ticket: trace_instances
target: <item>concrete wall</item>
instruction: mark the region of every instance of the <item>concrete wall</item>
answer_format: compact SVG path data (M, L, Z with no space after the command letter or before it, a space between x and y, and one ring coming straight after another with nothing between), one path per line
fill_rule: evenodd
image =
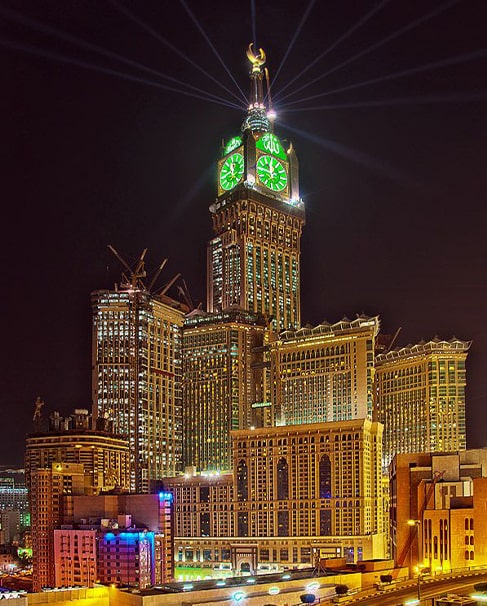
M276 606L290 606L301 602L299 596L305 593L312 593L323 599L330 598L335 595L335 586L339 584L345 584L351 589L361 589L361 573L350 574L306 579L276 583L254 585L181 593L144 596L114 589L110 589L110 606L197 606L201 605L208 606L221 606L222 602L231 602L231 596L238 591L244 591L246 595L245 606L260 606L264 604L272 604ZM271 595L268 590L272 587L278 587L281 591L276 595ZM318 583L320 587L309 592L306 588L313 583Z

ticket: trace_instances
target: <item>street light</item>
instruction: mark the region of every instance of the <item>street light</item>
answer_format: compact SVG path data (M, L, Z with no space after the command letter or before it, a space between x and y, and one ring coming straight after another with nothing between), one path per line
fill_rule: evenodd
M416 529L417 552L417 556L418 560L421 558L422 552L422 547L420 551L420 547L419 534L420 532L421 520L413 519L409 519L408 518L407 523L411 528L411 532L413 527L417 528ZM412 568L412 554L410 549L410 572ZM411 540L410 545L413 544Z
M414 568L415 572L417 572L417 596L418 604L422 603L421 602L421 582L422 570L423 566L419 565Z
M419 529L421 525L421 520L408 520L408 525L416 528L416 537L418 545L418 561L420 557L419 548ZM418 604L421 604L421 574L423 566L419 563L414 569L418 574ZM410 562L411 564L411 559Z

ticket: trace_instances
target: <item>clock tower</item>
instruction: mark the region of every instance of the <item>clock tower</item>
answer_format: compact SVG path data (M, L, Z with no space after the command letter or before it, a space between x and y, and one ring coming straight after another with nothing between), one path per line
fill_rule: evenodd
M208 244L208 276L207 303L209 312L217 312L237 306L248 311L265 315L276 330L300 327L300 239L305 219L304 206L299 194L297 157L291 145L284 146L282 141L274 134L272 112L268 110L264 101L264 65L266 58L262 49L255 55L251 44L246 54L251 64L250 81L250 98L247 115L238 134L232 137L223 147L218 164L217 198L210 208L215 236Z

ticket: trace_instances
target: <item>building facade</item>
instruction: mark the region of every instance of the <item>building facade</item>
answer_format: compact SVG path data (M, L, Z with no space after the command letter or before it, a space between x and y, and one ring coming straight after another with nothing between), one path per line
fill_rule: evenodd
M55 421L48 432L32 434L28 435L26 440L25 461L26 478L29 486L33 475L38 469L51 468L53 463L59 463L82 464L85 476L84 489L87 493L96 494L101 490L110 490L116 487L127 490L130 486L130 459L127 439L106 431L98 431L91 429L87 410L77 410L78 418L83 411L86 422L80 423L78 427L73 427L55 413L51 416Z
M122 290L110 291L97 291L92 294L93 322L92 354L93 374L93 416L95 420L110 420L115 432L125 437L129 441L130 463L130 486L133 491L147 493L164 475L172 475L181 469L182 408L181 395L181 331L184 315L180 305L168 297L151 295L140 282L124 285Z
M165 479L165 489L174 493L175 519L175 556L180 561L211 562L215 564L232 561L237 547L255 547L258 564L275 563L283 565L312 564L315 557L344 557L351 562L367 559L385 557L387 549L387 533L384 524L384 504L381 466L382 444L382 425L362 419L335 423L306 424L232 432L233 462L234 473L221 476L212 474Z
M487 565L487 532L485 528L485 504L487 496L487 449L478 449L447 453L416 453L395 455L390 465L391 537L393 555L397 566L409 567L410 571L425 568L432 574L448 573L454 570Z
M82 576L82 584L93 583L96 578L101 582L135 586L141 588L156 584L160 585L173 580L174 572L173 542L174 540L172 495L166 491L152 494L109 494L94 496L68 496L64 499L66 512L63 522L63 527L56 532L60 539L73 549L79 549L78 562L89 559L90 544L88 539L85 540L85 553L80 542L75 542L76 533L94 532L96 544L96 576L92 576L92 570L78 566L77 570ZM74 573L65 569L69 564L69 560L56 559L56 564L60 577L67 578Z
M5 468L0 469L0 512L9 511L15 511L19 512L19 522L21 531L30 526L30 516L28 494L28 490L26 484L25 472L24 468Z
M465 363L471 343L454 338L447 342L436 338L430 341L397 349L377 356L376 361L376 391L378 418L384 426L384 467L388 466L394 454L413 452L437 452L465 450L466 444L465 390L466 384Z
M183 427L184 466L195 466L200 470L231 470L231 448L230 431L250 426L252 422L252 406L260 397L260 374L252 367L258 357L254 352L254 348L262 346L264 339L265 323L263 318L240 309L230 309L220 313L210 314L199 313L187 315L183 332L183 398L184 404Z
M303 203L299 195L298 162L292 144L287 150L273 131L273 123L268 119L264 99L263 82L265 55L247 53L252 66L250 100L247 116L241 128L241 134L234 136L224 145L218 165L217 199L210 207L215 237L208 244L208 273L207 306L209 312L218 312L234 305L268 317L273 326L279 330L300 325L300 240L305 218Z
M282 425L338 421L373 417L374 347L380 324L378 317L369 317L362 315L353 320L346 318L332 324L325 322L313 328L304 327L297 330L285 330L270 344L272 399L275 422Z
M30 490L29 494L31 511L31 526L33 557L33 591L40 591L43 586L55 586L54 535L54 530L62 524L67 513L63 499L64 495L83 494L85 475L83 465L70 463L53 463L50 468L43 468L33 471L30 478Z

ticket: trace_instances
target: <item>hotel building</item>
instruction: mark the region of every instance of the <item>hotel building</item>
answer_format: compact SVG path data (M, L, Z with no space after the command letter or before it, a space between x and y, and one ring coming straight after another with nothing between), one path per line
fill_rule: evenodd
M373 417L374 347L380 324L378 317L369 317L362 315L353 320L346 318L332 324L325 322L313 328L304 327L297 330L287 330L280 333L278 338L270 343L272 398L275 422L282 425L338 421Z
M172 475L181 469L182 415L181 404L181 331L184 315L180 304L165 296L150 294L140 282L135 280L130 284L121 285L121 290L109 291L92 292L93 323L93 415L95 422L99 419L108 420L113 424L113 431L125 437L129 441L130 463L130 490L146 494L160 478L166 475Z
M375 372L378 419L384 426L384 465L386 469L395 453L426 452L437 452L465 450L466 446L465 390L466 384L465 363L471 343L454 338L447 342L436 338L431 341L401 348L376 356L376 374Z
M344 557L349 561L386 557L387 536L384 520L381 468L382 444L382 425L365 419L332 423L306 424L232 432L233 474L169 478L164 481L165 488L174 494L175 537L175 554L179 561L232 562L234 566L248 564L252 569L257 564L272 562L287 565L314 562L314 557ZM237 555L247 549L246 558Z
M231 470L231 451L230 430L252 426L252 406L259 398L260 380L253 365L257 357L253 349L263 345L265 326L263 318L240 309L230 309L220 313L208 314L201 312L189 314L185 321L183 333L183 388L184 414L183 448L185 466L195 466L200 470Z

